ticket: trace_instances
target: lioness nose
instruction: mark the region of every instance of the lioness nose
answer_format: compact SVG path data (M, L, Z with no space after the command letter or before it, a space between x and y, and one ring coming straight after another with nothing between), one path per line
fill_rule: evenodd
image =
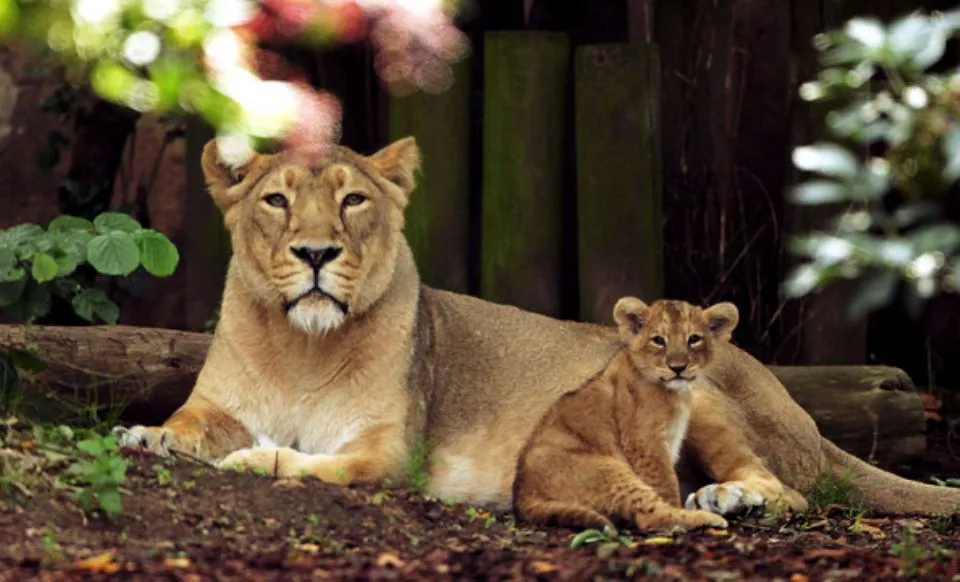
M678 375L682 373L687 367L687 365L685 364L670 364L669 367L674 373Z
M337 258L341 254L342 248L333 246L319 247L314 247L303 246L299 247L291 247L292 254L316 270L320 270L323 266Z

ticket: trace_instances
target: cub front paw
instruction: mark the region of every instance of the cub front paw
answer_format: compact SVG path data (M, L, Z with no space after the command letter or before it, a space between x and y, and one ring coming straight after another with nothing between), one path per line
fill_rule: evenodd
M689 495L684 505L685 509L692 510L701 510L721 515L728 515L740 513L754 507L763 507L767 501L760 493L750 490L743 482L727 482L710 484Z
M680 525L687 529L694 529L708 527L712 528L725 529L728 527L728 521L716 513L698 510L683 510L681 516Z
M256 447L237 450L228 455L218 463L218 468L225 469L256 472L274 476L283 477L296 476L295 463L298 454L295 450L288 448Z
M161 427L149 427L141 425L136 425L132 427L115 426L112 430L112 434L118 439L118 446L149 451L160 456L165 457L169 455L172 448L177 449L175 434L168 429Z

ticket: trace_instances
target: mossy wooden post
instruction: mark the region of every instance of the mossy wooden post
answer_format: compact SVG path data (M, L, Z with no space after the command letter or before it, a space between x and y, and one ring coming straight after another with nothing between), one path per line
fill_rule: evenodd
M566 35L559 33L511 31L485 34L484 46L484 93L481 276L481 293L484 298L555 316L560 312L561 246L561 212L564 166L564 119L568 99L569 43Z
M201 157L203 147L214 135L213 129L197 118L192 118L187 121L186 134L186 153L187 195L185 203L184 236L185 244L181 251L186 272L186 318L188 330L202 330L206 324L218 311L224 285L227 266L232 253L229 235L224 227L222 216L210 197L202 174Z
M627 44L583 45L576 52L574 71L575 98L580 317L584 320L610 324L613 306L619 297L633 295L650 302L663 296L664 276L659 131L660 70L658 49L655 45Z
M429 285L452 291L467 292L469 267L470 107L470 61L465 59L454 66L454 85L437 95L419 92L406 96L390 96L388 113L388 133L391 141L411 135L416 137L422 156L422 169L406 215L405 233L414 253L422 280Z

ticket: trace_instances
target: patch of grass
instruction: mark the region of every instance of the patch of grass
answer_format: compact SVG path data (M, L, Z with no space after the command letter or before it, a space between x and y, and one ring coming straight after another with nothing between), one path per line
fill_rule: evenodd
M909 576L915 576L918 572L918 568L917 563L926 553L923 547L919 544L913 531L907 527L902 527L900 531L901 535L900 540L891 547L890 552L893 555L899 557L903 560L905 573Z
M495 515L484 509L475 507L470 507L466 509L466 514L470 522L483 518L484 522L484 526L488 528L495 524L497 520Z
M839 477L834 474L831 468L818 477L808 497L810 508L818 513L833 507L840 507L845 509L851 518L865 514L866 506L862 496L852 483L850 473Z
M428 442L422 437L417 437L411 447L410 454L404 464L404 469L410 490L421 495L426 495L429 489L429 485L430 477L428 471L428 464L432 457Z
M79 486L75 499L85 511L91 511L98 506L110 517L122 514L122 500L120 488L126 483L126 471L130 463L118 454L118 446L116 438L112 435L87 438L77 443L77 449L86 454L84 458L76 460L67 470L67 474L71 476L74 484Z

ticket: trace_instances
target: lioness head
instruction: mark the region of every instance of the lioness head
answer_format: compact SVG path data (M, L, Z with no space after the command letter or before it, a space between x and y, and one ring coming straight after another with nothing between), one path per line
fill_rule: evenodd
M291 152L258 155L240 168L230 168L220 160L215 139L206 145L202 157L203 172L211 195L223 213L226 226L231 233L235 270L251 293L269 309L283 310L292 325L308 333L322 333L338 327L350 316L364 312L385 292L393 276L405 208L414 185L414 175L419 166L419 152L414 138L401 139L367 158L344 147L331 147L322 158L310 158Z
M649 306L635 297L624 297L619 300L614 309L614 318L630 357L639 369L649 380L663 384L666 388L680 390L689 388L690 384L712 359L715 342L730 340L732 332L738 323L738 310L733 303L720 303L704 309L682 301L660 300Z

